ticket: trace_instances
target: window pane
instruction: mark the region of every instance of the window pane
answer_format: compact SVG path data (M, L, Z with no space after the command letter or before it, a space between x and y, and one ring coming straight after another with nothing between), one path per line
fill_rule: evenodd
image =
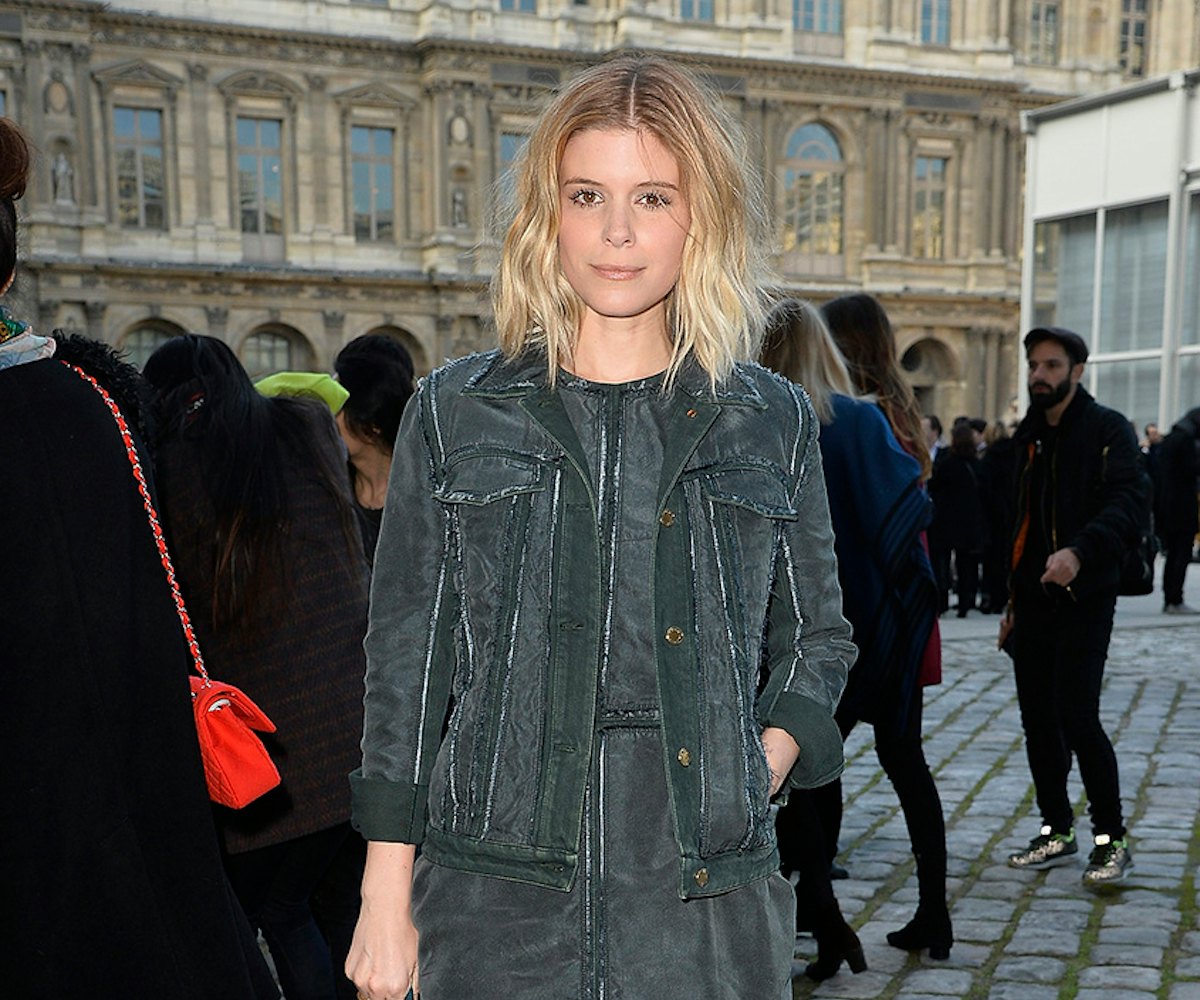
M117 201L117 221L125 227L163 228L165 224L165 198L162 137L162 114L160 110L113 107Z
M1194 277L1183 280L1182 344L1200 344L1200 282L1194 276L1200 275L1200 191L1192 195L1189 202L1187 227L1184 275Z
M352 155L351 174L355 237L359 240L390 240L393 236L393 226L394 174L392 160L394 133L391 129L362 127L352 129Z
M1106 352L1159 347L1163 338L1167 229L1167 202L1162 202L1109 211L1106 216L1103 269L1100 299L1100 320L1097 350Z
M118 107L114 109L114 133L119 137L132 136L135 131L135 122L136 118L134 109Z
M251 147L257 145L257 133L256 122L254 119L238 118L236 126L237 138L237 144L240 146Z
M1034 319L1036 324L1060 326L1073 330L1088 338L1092 328L1096 239L1096 216L1090 214L1062 220L1038 223L1035 227L1034 244Z
M1179 409L1180 415L1195 407L1200 406L1200 355L1190 354L1179 357L1180 392Z
M136 329L130 332L124 339L121 346L123 352L130 363L141 369L151 354L162 344L174 336L173 332L164 330L151 326Z
M351 153L356 155L367 154L370 148L370 130L364 127L351 127Z
M1136 361L1120 361L1096 363L1096 399L1101 403L1117 410L1141 428L1147 423L1157 421L1158 417L1161 361L1156 358Z
M291 341L283 335L267 332L259 332L250 335L243 346L242 355L243 364L250 376L254 380L279 371L293 370Z
M279 149L281 144L281 122L274 120L262 120L259 122L260 130L260 140L263 147L269 149Z

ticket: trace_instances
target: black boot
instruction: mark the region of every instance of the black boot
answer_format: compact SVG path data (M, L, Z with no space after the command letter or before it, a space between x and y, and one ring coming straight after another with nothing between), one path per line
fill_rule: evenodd
M823 981L835 975L845 960L852 972L856 974L866 970L867 966L862 946L855 932L845 921L836 903L832 908L823 908L817 916L814 934L818 947L818 959L805 968L806 976L815 981Z
M917 951L928 948L930 959L941 960L948 959L953 942L952 926L947 908L944 901L940 904L921 902L914 917L902 928L887 934L887 943L902 950Z

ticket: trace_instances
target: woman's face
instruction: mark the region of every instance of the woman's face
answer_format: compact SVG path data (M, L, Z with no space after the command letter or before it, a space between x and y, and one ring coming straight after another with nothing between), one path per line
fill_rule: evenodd
M642 131L606 129L577 132L566 144L559 169L560 224L558 246L563 275L587 307L585 322L599 318L612 320L653 319L665 324L665 298L678 280L683 250L691 224L690 209L683 195L678 162L655 135Z

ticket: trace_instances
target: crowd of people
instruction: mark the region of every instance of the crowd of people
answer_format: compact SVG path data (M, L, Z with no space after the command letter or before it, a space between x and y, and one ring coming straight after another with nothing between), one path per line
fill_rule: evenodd
M922 747L923 688L941 682L940 616L954 588L959 610L1004 611L1000 642L1011 652L1043 830L1011 865L1049 868L1077 852L1065 777L1076 755L1091 804L1095 843L1082 879L1095 889L1123 879L1131 864L1113 750L1098 720L1100 685L1122 553L1137 539L1142 459L1127 423L1079 385L1088 350L1070 330L1036 329L1025 338L1032 409L1013 436L979 421L924 418L898 364L892 324L875 297L854 293L822 305L766 296L765 219L737 125L696 75L663 58L623 54L579 73L542 113L517 164L517 210L491 288L499 349L446 363L415 386L412 360L394 339L366 336L345 345L327 376L254 385L231 348L214 338L186 334L161 345L139 373L102 344L37 332L4 310L0 336L0 444L14 524L0 535L0 556L13 575L12 599L0 603L0 640L13 667L3 716L9 820L0 826L14 874L2 908L10 948L3 979L19 995L372 1000L603 997L780 999L789 995L796 928L812 929L818 949L809 977L864 970L868 959L833 890L842 813L843 740L866 722L909 829L919 888L916 913L887 943L944 960L953 948L943 807ZM189 619L211 672L250 693L277 726L263 738L282 783L240 811L208 803L188 693L189 652L179 618ZM17 273L17 203L29 173L30 147L14 124L0 118L0 276ZM1163 441L1158 461L1192 456L1192 521L1170 500L1168 566L1194 520L1196 410ZM160 529L188 612L173 605ZM152 482L144 503L129 474L132 461Z

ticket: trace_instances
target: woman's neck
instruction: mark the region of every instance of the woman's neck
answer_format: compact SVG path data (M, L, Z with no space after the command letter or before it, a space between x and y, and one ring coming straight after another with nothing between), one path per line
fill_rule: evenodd
M381 509L385 502L392 455L374 444L363 449L350 460L354 470L354 487L356 499L360 506L370 509Z
M672 346L660 314L652 319L613 320L591 316L585 319L570 357L563 365L573 374L591 381L614 384L632 381L659 374L669 366L672 355Z

